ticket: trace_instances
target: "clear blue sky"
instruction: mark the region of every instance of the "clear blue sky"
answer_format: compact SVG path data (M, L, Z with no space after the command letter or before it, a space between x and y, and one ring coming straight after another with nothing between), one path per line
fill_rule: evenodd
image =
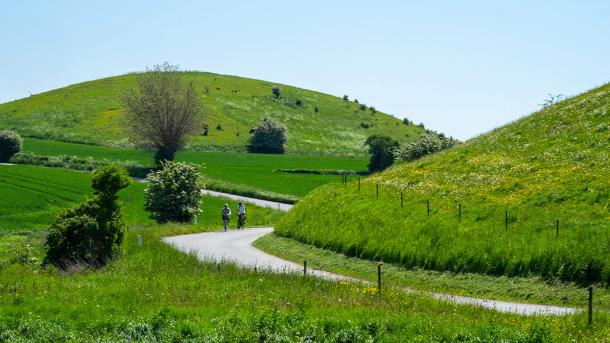
M424 123L428 127L464 139L486 131L536 110L548 93L573 95L610 81L610 1L229 1L23 1L2 1L0 11L0 103L74 83L134 71L165 61L190 70L201 70L263 79L321 91L340 96L347 94L383 111Z

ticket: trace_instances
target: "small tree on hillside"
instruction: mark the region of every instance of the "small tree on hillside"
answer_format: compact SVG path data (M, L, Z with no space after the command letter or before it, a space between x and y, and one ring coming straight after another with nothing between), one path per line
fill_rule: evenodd
M156 149L155 159L158 165L165 160L173 160L176 152L184 146L186 137L201 131L202 123L200 101L192 82L184 85L177 67L167 63L153 67L137 77L137 90L131 90L124 94L123 101L126 110L125 115L128 132L133 139L146 143Z
M252 134L249 142L248 149L249 152L269 153L284 153L287 140L286 135L286 128L272 120L265 118L259 125L251 130Z
M273 87L272 90L272 94L276 97L274 98L279 99L281 95L281 91L279 87Z
M14 131L6 130L0 130L0 162L9 162L10 158L15 154L21 151L22 147L22 139L18 133Z
M394 161L394 152L399 146L398 142L390 137L379 135L374 135L369 137L368 137L364 144L368 146L369 154L371 155L370 160L368 165L368 169L370 172L374 172L383 170L390 166Z
M196 217L201 211L200 206L201 196L201 192L204 186L199 174L198 168L195 164L179 163L166 161L162 163L162 170L149 174L147 178L148 183L148 187L145 191L145 209L150 212L152 218L160 223L171 222L191 222L196 221Z
M124 168L112 164L104 167L94 172L92 182L95 196L75 208L62 211L51 226L45 245L46 249L45 263L49 263L65 269L73 265L100 266L104 265L119 254L125 226L117 194L122 189L128 186L132 182Z

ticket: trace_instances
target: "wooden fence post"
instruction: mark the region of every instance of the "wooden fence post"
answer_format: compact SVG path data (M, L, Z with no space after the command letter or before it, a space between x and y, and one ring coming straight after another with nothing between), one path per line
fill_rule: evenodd
M430 215L430 200L428 197L427 202L427 216L429 219Z
M403 193L401 190L400 195L400 206L402 209L403 205Z
M382 281L381 276L381 267L383 264L383 262L381 260L377 262L377 284L378 294L381 294Z
M380 198L379 197L379 185L377 182L376 187L376 199Z
M360 192L360 176L358 176L358 192Z
M559 219L557 219L556 222L556 237L558 237L559 233Z
M303 271L305 277L307 274L307 262L308 261L304 260L304 266Z
M594 287L590 286L588 288L588 325L592 325L592 323L593 317L592 319L593 311L593 288Z

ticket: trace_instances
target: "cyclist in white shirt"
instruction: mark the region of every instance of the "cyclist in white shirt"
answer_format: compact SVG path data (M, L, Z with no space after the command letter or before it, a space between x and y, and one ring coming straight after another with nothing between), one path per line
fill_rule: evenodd
M246 211L245 206L244 204L240 202L237 207L236 213L238 217L238 220L237 229L241 229L245 228Z

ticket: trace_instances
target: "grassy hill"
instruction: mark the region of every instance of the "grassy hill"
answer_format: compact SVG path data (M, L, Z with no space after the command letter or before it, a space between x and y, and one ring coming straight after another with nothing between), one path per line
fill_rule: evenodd
M549 107L442 153L411 163L402 164L363 180L361 186L352 181L345 187L334 184L322 187L311 193L280 221L275 230L281 235L350 255L396 262L408 267L421 267L432 270L481 273L496 275L536 275L584 284L592 282L610 282L610 88L609 84Z
M384 134L403 142L416 139L424 129L413 124L405 125L397 118L367 108L362 111L359 104L326 94L265 81L201 72L183 72L184 79L194 83L206 112L206 122L209 127L208 135L195 136L190 141L190 148L196 150L243 150L250 135L248 131L266 117L282 122L288 129L288 140L287 151L291 153L335 155L362 155L364 151L363 143L367 136L374 134ZM120 98L123 92L134 87L137 74L126 74L72 85L0 105L0 127L14 129L27 136L124 148L130 146L121 126L122 109ZM278 99L273 98L272 91L273 86L279 86L283 95Z

